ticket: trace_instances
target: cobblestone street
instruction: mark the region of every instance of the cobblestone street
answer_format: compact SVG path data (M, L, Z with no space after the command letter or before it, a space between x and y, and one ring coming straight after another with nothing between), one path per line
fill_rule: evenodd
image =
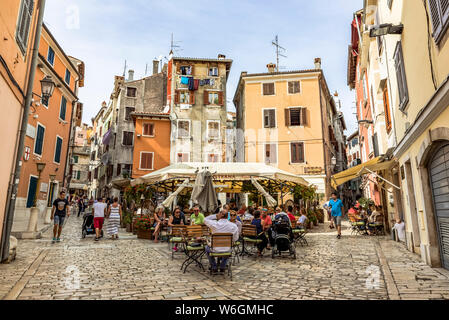
M350 236L348 229L344 230L342 239L337 241L334 234L325 229L324 224L307 235L309 247L297 247L297 260L292 260L287 257L272 259L268 251L263 258L244 257L233 269L233 282L222 276L212 277L191 265L185 275L179 270L185 256L179 254L172 260L166 243L154 244L147 240L140 240L131 234L122 232L120 239L116 241L105 239L94 243L92 236L80 240L80 226L82 219L72 215L67 221L60 244L52 244L49 229L40 240L20 240L15 262L0 265L0 298L5 299L222 299L436 299L449 299L449 271L442 269L433 269L421 262L417 256L409 252L400 244L387 239L361 236ZM370 278L375 279L377 273L379 282L370 282ZM207 261L205 257L203 263L207 267Z

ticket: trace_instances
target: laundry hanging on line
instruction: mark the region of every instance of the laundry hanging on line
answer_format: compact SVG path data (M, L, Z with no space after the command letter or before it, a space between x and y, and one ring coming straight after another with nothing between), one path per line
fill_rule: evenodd
M183 77L185 76L181 77L181 84L183 84L187 85L189 82L190 77Z

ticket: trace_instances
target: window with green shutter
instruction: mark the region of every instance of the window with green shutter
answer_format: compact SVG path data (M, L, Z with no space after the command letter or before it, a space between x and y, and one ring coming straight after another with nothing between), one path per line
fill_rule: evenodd
M62 95L60 110L60 116L59 114L60 119L65 120L66 116L67 101L65 97L63 96Z
M37 131L35 140L34 153L38 155L42 155L43 150L43 146L45 133L45 129L42 125L38 124L37 127Z
M62 146L63 142L62 138L58 137L56 139L56 145L55 149L54 162L59 163L60 163L61 158Z

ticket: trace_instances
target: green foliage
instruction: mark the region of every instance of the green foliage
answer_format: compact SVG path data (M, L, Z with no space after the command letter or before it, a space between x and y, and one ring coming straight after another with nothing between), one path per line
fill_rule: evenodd
M372 199L366 198L361 198L360 197L359 202L361 206L365 211L369 209L370 206L375 205L374 201Z
M150 230L152 226L152 222L150 218L146 217L142 217L136 219L135 225L138 230L147 231L149 231Z

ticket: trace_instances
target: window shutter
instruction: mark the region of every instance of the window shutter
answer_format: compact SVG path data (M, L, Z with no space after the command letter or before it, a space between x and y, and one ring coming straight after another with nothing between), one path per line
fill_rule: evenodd
M297 146L296 143L291 143L291 163L297 163L297 159L296 146Z
M181 65L179 64L180 63L176 64L176 73L179 74L180 72Z
M192 105L196 104L195 103L195 93L194 91L190 91L189 94L189 103Z
M301 108L300 111L301 111L300 120L302 126L306 126L308 124L307 119L307 109L305 108Z
M428 0L430 9L431 17L433 28L433 34L434 38L438 37L442 30L442 15L440 14L440 10L438 2L441 0Z
M289 81L291 82L288 82L288 93L291 94L294 92L293 87L293 82Z
M286 108L288 109L285 109L285 126L287 126L287 127L291 125L290 118L290 109Z
M445 24L449 21L449 0L441 0L441 5L442 19L442 23Z
M299 154L298 159L300 163L304 163L305 162L304 153L304 143L300 143L298 144Z
M269 127L271 128L275 128L276 126L276 120L275 116L276 116L275 110L269 110Z
M401 42L398 42L395 54L395 63L397 79L399 90L399 94L400 102L399 109L404 110L409 100L408 90L404 64L402 46Z
M66 109L67 101L65 97L63 96L62 95L60 110L60 118L63 120L65 120L66 116Z
M223 92L218 92L218 95L219 105L222 106L224 105Z
M209 105L209 93L206 89L203 93L203 104L205 105Z
M175 93L175 104L179 104L180 102L180 94L179 90L176 90Z
M194 68L195 70L194 65L190 65L191 74L193 77L194 73Z

